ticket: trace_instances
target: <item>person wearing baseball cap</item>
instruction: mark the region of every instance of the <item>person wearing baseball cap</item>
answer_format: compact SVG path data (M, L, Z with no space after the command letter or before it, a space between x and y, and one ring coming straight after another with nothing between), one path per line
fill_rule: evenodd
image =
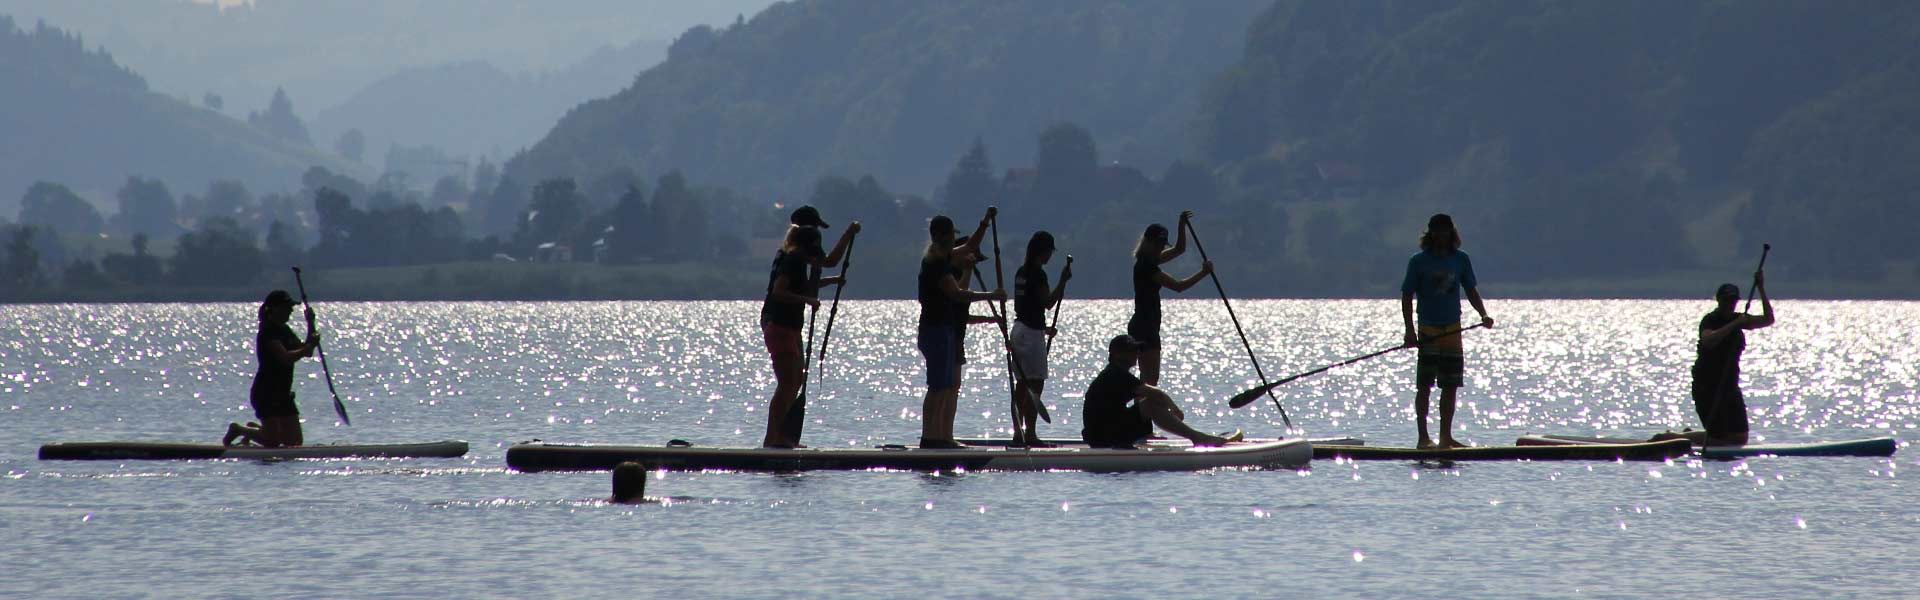
M237 443L262 445L268 447L299 446L304 442L294 391L294 363L299 359L312 356L320 342L311 308L306 309L307 339L303 342L287 324L297 303L286 290L273 290L264 299L258 310L258 329L255 342L257 369L250 392L250 402L258 419L257 423L239 424L230 422L222 441L223 446L231 446Z
M1179 293L1187 290L1214 271L1211 261L1204 261L1200 270L1185 279L1175 279L1160 269L1160 265L1173 260L1184 253L1189 222L1193 215L1193 211L1183 211L1179 217L1178 240L1169 249L1167 228L1157 223L1148 226L1133 251L1132 285L1134 293L1134 311L1128 323L1127 333L1142 344L1139 360L1142 380L1151 385L1158 385L1161 359L1161 323L1160 290L1164 288Z
M860 221L854 221L849 223L847 228L831 250L815 261L811 276L817 278L821 269L839 267L852 240L861 230ZM791 225L824 229L830 228L816 208L810 205L804 205L791 212L789 220Z
M781 250L777 255L770 273L761 313L760 324L775 374L776 387L769 405L767 427L762 446L772 448L794 448L802 446L784 426L806 376L801 331L806 323L805 308L819 309L818 286L844 284L844 277L814 278L808 269L822 256L820 229L791 224Z
M1450 215L1442 213L1431 216L1419 243L1421 251L1410 258L1401 286L1401 311L1403 315L1405 346L1418 346L1415 407L1417 418L1419 448L1435 448L1427 428L1431 389L1436 384L1441 388L1440 415L1440 448L1465 447L1452 437L1452 427L1457 401L1457 390L1464 383L1464 364L1459 300L1463 291L1485 327L1493 328L1494 320L1489 317L1477 288L1477 280L1468 255L1460 250L1461 238Z
M1061 301L1066 283L1072 276L1070 265L1062 271L1058 287L1050 287L1044 266L1050 261L1056 249L1053 235L1045 230L1033 233L1028 243L1024 262L1016 272L1013 297L1015 319L1009 333L1009 341L1020 379L1013 395L1025 404L1015 415L1014 439L1028 447L1050 447L1037 434L1040 398L1047 376L1048 342L1056 333L1046 322L1046 311Z
M920 308L915 345L925 361L927 393L923 399L921 448L948 449L964 447L954 439L953 426L956 415L961 355L959 332L969 320L967 305L976 301L1005 299L1005 291L977 292L967 290L963 271L955 263L956 255L968 258L978 256L981 237L998 212L989 206L977 230L964 244L957 241L953 221L948 217L938 214L929 223L929 243L922 258L917 278L916 298Z
M1220 446L1242 438L1239 432L1218 436L1198 431L1184 423L1184 414L1165 391L1136 377L1131 372L1145 346L1130 335L1122 334L1110 339L1108 362L1086 390L1084 397L1082 438L1090 447L1131 449L1142 440L1152 435L1154 426L1190 440L1197 446Z

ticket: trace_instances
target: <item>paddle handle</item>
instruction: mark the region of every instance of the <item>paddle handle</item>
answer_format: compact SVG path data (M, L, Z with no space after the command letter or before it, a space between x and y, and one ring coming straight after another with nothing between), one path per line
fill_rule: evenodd
M1770 243L1763 243L1763 252L1755 271L1754 282L1750 287L1746 302L1742 312L1746 313L1750 312L1753 300L1758 287L1759 282L1767 257L1770 252Z
M345 425L351 426L350 419L344 405L340 399L330 373L330 368L327 361L323 346L316 341L315 348L323 368L323 373L337 414ZM308 310L312 309L306 292L300 267L295 266L291 268L295 275L297 288L301 296L302 305Z
M1263 384L1267 384L1268 380L1255 355L1220 281L1216 273L1210 272L1209 277L1213 283L1227 311L1248 356ZM1204 246L1190 220L1181 223L1186 227L1187 234L1193 241L1204 262L1210 262ZM1293 427L1284 407L1272 393L1272 385L1268 384L1264 393L1271 399L1282 417L1284 424L1290 431Z

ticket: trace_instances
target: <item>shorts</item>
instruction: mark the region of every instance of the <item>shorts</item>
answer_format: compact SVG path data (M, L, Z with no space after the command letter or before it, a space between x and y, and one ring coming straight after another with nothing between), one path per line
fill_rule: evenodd
M1457 332L1460 328L1458 323L1444 326L1418 325L1418 335L1424 341L1419 345L1416 367L1416 383L1419 389L1426 389L1437 385L1444 389L1456 389L1463 386L1464 376L1464 366L1462 336Z
M798 355L802 353L801 342L801 335L798 329L764 322L761 324L766 349L772 356L779 356L785 354Z
M957 388L959 383L957 355L957 340L953 330L948 326L919 327L916 344L924 359L926 371L926 384L929 389L938 390Z
M1143 414L1138 402L1129 406L1113 419L1100 423L1088 422L1082 432L1082 438L1091 448L1102 448L1133 449L1139 441L1152 435L1153 431L1152 422Z
M1014 358L1018 366L1018 374L1026 380L1044 380L1048 377L1047 366L1047 337L1044 330L1032 328L1024 323L1016 321L1012 326L1010 332L1010 341Z
M295 400L295 394L291 391L287 391L284 396L268 393L253 393L250 398L250 402L258 419L264 420L269 419L290 417L297 418L299 414Z
M1731 434L1749 432L1748 410L1741 392L1736 385L1726 385L1718 382L1703 384L1701 378L1696 375L1692 391L1696 411L1709 436L1723 438Z
M1139 344L1141 350L1160 350L1160 333L1158 319L1146 319L1136 314L1129 321L1127 327L1127 334Z

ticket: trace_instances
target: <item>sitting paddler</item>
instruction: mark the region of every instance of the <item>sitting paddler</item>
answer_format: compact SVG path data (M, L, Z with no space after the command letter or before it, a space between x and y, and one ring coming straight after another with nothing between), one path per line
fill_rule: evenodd
M1167 393L1139 379L1131 371L1138 361L1144 346L1130 335L1122 334L1110 340L1108 363L1085 391L1082 438L1090 447L1128 449L1152 435L1154 426L1190 440L1197 446L1219 446L1238 439L1238 433L1223 437L1197 431L1184 423L1184 414Z
M792 409L806 374L803 366L802 331L806 324L806 308L819 309L820 302L817 297L818 286L844 284L842 277L811 278L810 267L823 257L820 229L792 224L770 271L761 313L760 324L776 377L776 387L769 405L767 426L762 446L774 448L800 448L799 439L790 439L784 429L788 411Z
M1715 292L1716 308L1704 316L1699 324L1696 362L1692 368L1692 398L1705 430L1655 436L1656 440L1684 436L1698 445L1745 445L1749 439L1748 411L1739 384L1739 361L1746 345L1744 331L1768 327L1775 322L1761 272L1755 272L1753 290L1760 298L1763 312L1758 316L1734 311L1741 294L1737 284L1723 283Z
M1464 383L1464 362L1459 301L1462 290L1479 315L1483 326L1491 328L1495 321L1488 315L1477 289L1477 280L1468 255L1460 250L1461 239L1449 214L1434 214L1419 240L1420 252L1410 257L1401 286L1401 306L1405 328L1404 339L1406 346L1418 346L1415 407L1418 426L1418 448L1435 448L1427 428L1431 388L1437 383L1441 390L1440 413L1440 448L1466 447L1452 437L1452 425L1457 403L1457 391ZM1416 327L1416 298L1418 319Z
M916 344L925 361L927 390L923 403L921 448L959 448L963 446L954 440L953 423L956 415L961 355L960 333L970 318L966 309L971 302L1005 299L1005 291L977 292L966 289L961 273L970 272L971 262L964 271L956 262L978 256L981 235L991 224L998 211L990 206L975 233L963 244L957 244L953 221L945 215L935 216L929 223L930 241L923 256L917 278L916 297L920 308Z
M1050 287L1044 266L1050 261L1056 249L1054 238L1048 231L1037 231L1030 237L1023 265L1016 271L1013 302L1015 318L1010 331L1010 343L1019 378L1014 394L1016 400L1025 404L1016 416L1014 439L1029 447L1051 447L1036 434L1041 392L1048 374L1048 341L1058 333L1046 323L1046 311L1060 303L1066 283L1072 276L1070 265L1062 270L1058 287Z
M314 313L310 307L305 311L307 334L304 342L296 335L288 324L296 302L286 290L273 290L266 296L258 310L258 329L255 342L257 369L250 393L250 402L259 421L245 424L230 423L222 440L222 445L231 446L242 442L270 447L303 446L303 434L293 388L294 363L299 359L312 356L321 341L316 329Z

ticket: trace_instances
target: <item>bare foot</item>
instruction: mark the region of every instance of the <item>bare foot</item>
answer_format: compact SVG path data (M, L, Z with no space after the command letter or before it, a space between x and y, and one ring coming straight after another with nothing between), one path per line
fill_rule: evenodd
M222 446L230 447L235 445L236 440L243 437L244 433L238 424L234 423L229 423L227 430L222 439Z
M1450 438L1443 438L1441 442L1441 447L1448 449L1465 448L1471 447L1468 445L1457 441L1449 437Z
M1430 438L1421 437L1415 447L1422 450L1434 449L1437 447Z

